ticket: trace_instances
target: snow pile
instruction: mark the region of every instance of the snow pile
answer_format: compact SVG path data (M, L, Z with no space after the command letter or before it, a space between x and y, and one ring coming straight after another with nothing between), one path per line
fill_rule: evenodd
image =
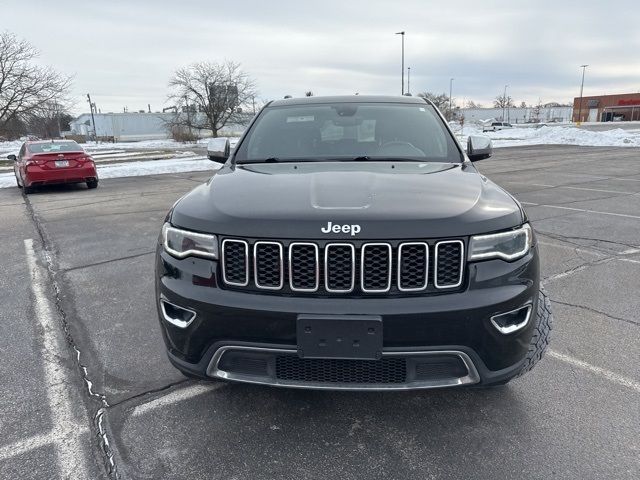
M209 160L205 157L196 157L187 159L175 158L163 160L151 161L140 161L98 166L98 174L100 179L162 174L201 171L213 171L219 169L221 164Z
M17 140L15 141L10 141L0 142L0 159L5 160L8 155L12 154L17 155L24 141Z
M210 138L199 139L195 142L184 143L178 142L172 139L162 139L142 141L130 142L105 143L87 142L81 145L89 152L97 152L103 150L114 150L118 149L123 150L143 150L147 149L158 150L172 150L188 148L206 148ZM229 137L230 143L232 147L236 145L239 139L238 137Z
M485 135L491 138L494 148L505 147L535 145L566 145L589 146L618 147L640 147L640 130L624 130L619 128L603 131L592 131L569 126L516 127L493 132L482 132L482 127L472 126L465 126L461 133L458 127L456 133L462 144L466 146L466 142L469 135Z
M198 148L206 148L209 138L201 139L196 142L186 143L177 142L171 139L141 141L133 142L105 143L87 142L81 145L86 151L99 153L109 151L138 150L180 150ZM17 154L23 143L23 139L13 141L0 141L0 158L5 158L10 154ZM237 137L229 137L230 143L233 148L240 139Z
M171 139L160 139L158 140L153 140L129 142L120 142L114 143L108 142L98 143L91 141L82 144L84 149L89 152L97 152L103 150L112 150L116 149L121 150L141 150L150 149L154 150L163 149L169 149L171 150L185 148L193 148L198 145L195 143L185 143L177 142Z
M209 160L205 157L197 157L193 158L176 158L152 161L136 161L107 165L98 165L98 174L100 179L115 178L148 175L202 171L213 171L219 169L221 164ZM6 173L0 173L0 188L16 187L16 182L13 171Z

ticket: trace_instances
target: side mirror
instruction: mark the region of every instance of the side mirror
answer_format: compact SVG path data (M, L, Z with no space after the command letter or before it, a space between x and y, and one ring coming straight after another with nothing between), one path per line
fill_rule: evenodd
M484 136L469 136L467 144L467 154L471 162L473 162L491 157L492 155L492 147L491 138Z
M230 143L228 138L224 137L210 139L207 146L207 154L209 159L216 162L223 163L229 158L230 154Z
M11 154L7 156L7 159L10 160L17 161L17 159L16 155L12 154Z

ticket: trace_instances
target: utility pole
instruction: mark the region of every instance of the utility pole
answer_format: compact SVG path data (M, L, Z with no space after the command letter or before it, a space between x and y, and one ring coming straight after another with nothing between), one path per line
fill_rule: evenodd
M452 86L454 79L455 78L450 78L450 83L449 102L449 116L448 120L451 120L452 116Z
M583 94L583 90L585 74L586 67L590 66L586 64L585 65L581 65L582 71L582 77L580 90L579 109L577 122L579 125L582 121L581 116L582 106Z
M88 92L87 96L88 102L90 106L90 110L92 122L93 134L93 138L95 142L97 140L96 127L94 115L94 105L91 100L90 94Z
M404 70L405 72L404 63L404 47L405 31L400 31L402 32L398 32L394 33L397 35L401 35L402 39L402 44L401 65L401 80L402 84L401 91L401 95L404 95Z
M410 96L410 75L411 67L407 67L407 92Z

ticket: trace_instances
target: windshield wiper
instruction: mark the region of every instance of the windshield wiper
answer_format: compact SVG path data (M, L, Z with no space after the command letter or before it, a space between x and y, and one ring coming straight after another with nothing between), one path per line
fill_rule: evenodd
M427 159L419 159L407 157L381 157L361 156L349 159L344 160L351 161L364 161L381 162L385 162L389 161L394 162L427 162Z

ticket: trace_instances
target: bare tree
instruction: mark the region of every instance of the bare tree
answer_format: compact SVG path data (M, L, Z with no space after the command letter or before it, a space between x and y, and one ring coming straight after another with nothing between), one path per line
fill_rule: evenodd
M70 77L65 76L48 67L39 66L33 63L34 59L38 56L38 52L34 47L24 40L18 39L15 35L8 32L0 33L0 132L19 121L24 122L48 109L51 104L61 105L68 102L67 96L71 81Z
M482 104L474 102L473 100L468 100L465 104L465 108L471 109L482 108Z
M429 100L442 112L446 114L449 108L449 97L444 93L440 94L436 94L429 92L421 92L417 94L418 97L425 98Z
M511 108L515 106L514 102L511 96L506 95L502 94L496 97L493 103L495 108Z
M306 97L311 97L315 94L312 93L314 92L310 90L308 91L306 91L305 94Z
M55 138L61 136L62 131L71 129L69 123L73 118L69 113L65 105L54 102L48 102L40 107L34 114L30 115L27 121L28 131L37 135L42 138Z
M183 114L176 114L176 122L189 128L210 129L214 137L218 137L218 131L228 124L244 124L250 119L242 112L251 106L256 95L255 82L240 68L240 64L230 61L226 61L222 63L198 62L177 70L168 85L173 89L169 97L176 105L184 105Z
M537 103L534 107L532 112L534 117L535 117L535 122L539 122L540 120L540 116L543 106L543 105L540 99L539 99Z

